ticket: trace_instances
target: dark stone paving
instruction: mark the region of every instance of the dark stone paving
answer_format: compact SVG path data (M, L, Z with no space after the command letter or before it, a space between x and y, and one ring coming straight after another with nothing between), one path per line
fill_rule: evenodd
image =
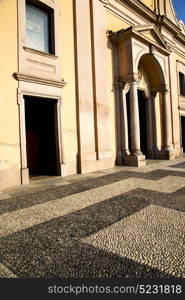
M142 173L130 171L122 171L115 173L102 176L97 178L93 178L70 184L46 189L44 191L40 191L6 199L0 201L0 214L28 207L34 205L57 199L58 198L62 198L70 195L75 194L106 185L123 180L130 178L138 178L151 180L155 181L159 180L168 176L174 176L185 177L185 173L183 172L163 170L159 169L160 170L154 170L150 172L146 173Z
M181 162L181 163L171 165L170 167L177 168L185 168L185 162Z
M151 204L159 205L165 207L172 208L181 211L185 211L185 189L182 189L172 194L168 194L146 190L138 189L115 197L64 216L10 235L5 237L0 238L0 255L2 263L9 266L9 269L15 273L18 277L47 277L78 278L109 277L107 278L132 277L170 277L170 275L160 271L133 261L99 249L98 249L79 240L103 229Z

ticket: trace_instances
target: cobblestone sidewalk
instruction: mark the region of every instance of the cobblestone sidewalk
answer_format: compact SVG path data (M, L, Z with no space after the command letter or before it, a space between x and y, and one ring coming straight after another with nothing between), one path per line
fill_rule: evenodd
M172 161L150 162L146 167L136 168L120 167L84 175L72 176L64 178L42 178L35 180L28 186L1 190L0 195L0 278L13 277L27 278L34 277L90 278L115 277L131 278L164 277L185 277L185 248L184 244L185 232L185 163L183 159Z

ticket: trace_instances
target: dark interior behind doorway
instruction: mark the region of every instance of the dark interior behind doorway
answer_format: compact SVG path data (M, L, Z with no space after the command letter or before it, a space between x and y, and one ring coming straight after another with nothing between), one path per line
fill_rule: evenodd
M142 153L147 156L147 121L146 104L146 99L144 91L140 90L138 90L138 96L139 106L139 110L140 128L140 133L141 151Z
M183 153L185 153L185 117L182 116L181 119L181 137Z
M55 123L56 108L56 104L57 100L26 96L25 99L25 107L26 129L27 157L27 162L30 174L30 176L47 175L57 175L57 139L56 141L57 133L57 127Z
M141 152L145 155L147 156L147 123L146 104L146 98L144 92L144 91L138 89L138 96L139 114L139 118L140 134ZM131 150L131 126L130 113L131 115L130 106L130 92L128 92L126 96L127 106L127 111L128 129L129 148L130 152Z

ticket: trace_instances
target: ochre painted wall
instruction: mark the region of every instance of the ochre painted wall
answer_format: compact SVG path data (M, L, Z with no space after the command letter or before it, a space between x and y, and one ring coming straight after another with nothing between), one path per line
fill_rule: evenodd
M64 158L64 162L75 162L76 158L77 150L77 144L76 111L76 107L75 74L75 59L74 42L73 5L73 0L64 1L60 0L61 1L60 24L60 50L62 76L67 83L68 84L64 87L63 94L62 117L62 122L64 137L63 135Z
M0 181L2 185L6 180L6 176L11 168L12 169L15 170L11 172L12 180L11 178L12 183L19 183L20 179L17 173L13 173L20 168L20 156L19 133L19 120L17 100L17 82L12 76L13 72L17 72L18 67L17 54L17 9L16 5L17 1L11 1L11 6L9 1L0 1L0 47L1 51L0 60L0 103L1 107L0 112Z
M141 2L142 2L151 9L154 10L154 0L141 0Z
M114 15L108 11L106 11L106 22L107 30L117 31L122 29L126 29L127 28L131 26L118 17Z
M110 41L108 41L107 48L107 61L108 77L107 75L108 81L108 100L110 104L110 109L111 129L111 140L113 155L114 157L116 154L116 119L115 115L116 115L115 107L115 103L114 82L114 66L113 59L114 61L113 54L113 50L112 45ZM108 11L106 11L106 29L109 30L116 31L130 27L130 25L125 22Z

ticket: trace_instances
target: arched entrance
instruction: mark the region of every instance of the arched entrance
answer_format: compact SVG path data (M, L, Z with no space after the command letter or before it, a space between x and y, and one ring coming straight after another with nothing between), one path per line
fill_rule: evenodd
M149 125L148 115L147 108L147 96L144 89L138 89L138 100L139 110L140 136L140 140L141 150L142 154L149 158L148 153L148 145L147 141ZM130 113L131 115L130 106L130 92L128 92L126 98L127 113L128 131L128 149L130 153L131 151L131 130Z
M170 146L171 146L170 121L170 108L169 93L166 86L164 74L159 62L154 55L148 54L144 54L140 59L138 65L138 73L133 75L132 79L129 83L129 90L125 93L123 92L123 99L126 103L127 109L127 121L124 117L124 131L129 131L125 135L123 149L124 147L123 153L128 153L124 158L124 163L131 165L142 165L142 163L146 158L163 159L169 158Z
M169 77L169 59L170 51L161 34L158 30L155 25L148 24L140 26L132 26L126 29L122 29L116 32L111 32L109 37L113 45L114 68L115 76L116 121L117 136L117 160L119 164L124 164L134 166L141 166L146 164L145 160L146 156L151 158L170 159L174 159L172 144L171 100L169 88L170 84ZM145 108L140 108L140 100L143 96L138 90L144 90L146 95ZM143 117L142 112L146 109L146 124L143 123ZM147 128L147 132L140 127ZM145 146L144 143L144 136L147 135L145 139ZM144 82L141 81L144 77Z
M149 127L147 115L147 100L145 92L141 89L138 89L138 93L139 111L140 129L140 139L141 151L143 155L145 155L146 158L148 158L148 127Z

